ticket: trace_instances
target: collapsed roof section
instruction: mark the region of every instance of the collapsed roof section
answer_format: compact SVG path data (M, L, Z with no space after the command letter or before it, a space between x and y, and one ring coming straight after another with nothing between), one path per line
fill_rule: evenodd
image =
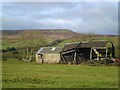
M71 50L75 50L75 48L79 46L80 43L75 43L71 44L66 44L63 49L62 52L70 51Z
M61 52L61 56L65 63L67 61L65 60L70 60L70 59L74 61L77 61L75 60L79 61L83 59L83 58L89 60L97 58L95 59L100 60L102 58L103 58L107 59L112 57L115 58L115 48L112 42L108 41L94 41L92 42L81 42L70 44L66 44Z
M77 48L77 47L82 48L89 48L94 47L95 48L104 47L102 48L107 47L112 47L113 45L113 43L109 41L96 41L92 42L79 42L75 43L71 44L73 43L69 44L66 44L63 49L63 53L65 51L67 51Z

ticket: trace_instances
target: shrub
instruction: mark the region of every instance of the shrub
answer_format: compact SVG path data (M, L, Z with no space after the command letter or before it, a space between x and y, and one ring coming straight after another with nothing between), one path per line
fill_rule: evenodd
M6 51L12 51L17 49L14 47L8 47L7 46Z

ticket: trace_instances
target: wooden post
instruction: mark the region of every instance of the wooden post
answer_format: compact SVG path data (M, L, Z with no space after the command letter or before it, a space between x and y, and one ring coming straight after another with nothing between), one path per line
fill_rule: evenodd
M74 58L74 63L76 60L76 51L75 49Z
M91 47L90 56L90 60L92 60L92 49Z
M106 48L106 56L105 57L107 61L107 58L108 48Z
M108 64L107 56L108 50L108 48L106 46L106 55L105 57L106 61L107 66Z
M26 61L28 58L29 50L27 46L26 55Z
M62 58L65 64L66 64L66 62L62 54L61 56Z

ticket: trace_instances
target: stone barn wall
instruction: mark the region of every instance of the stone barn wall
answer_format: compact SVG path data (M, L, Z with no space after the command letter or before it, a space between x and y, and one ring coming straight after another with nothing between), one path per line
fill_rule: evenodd
M53 64L51 63L55 64L53 63L59 63L60 61L60 54L49 54L45 53L47 54L41 54L43 55L42 59L43 57L43 63L48 63ZM36 62L38 63L42 63L42 61L40 57L38 57L40 56L36 54Z
M43 57L44 63L59 63L60 61L60 54L43 54Z

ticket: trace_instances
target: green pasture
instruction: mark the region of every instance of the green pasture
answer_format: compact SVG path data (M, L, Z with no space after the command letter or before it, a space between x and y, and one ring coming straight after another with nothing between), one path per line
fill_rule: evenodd
M7 41L9 40L3 40L2 43L2 49L7 49L8 47L12 47L19 48L24 47L31 44L30 42L31 41L27 39L25 40L24 41L24 42L20 40L15 40L17 41L11 40ZM46 42L47 44L47 41L45 42L38 39L36 39L35 38L34 43L35 41L34 46L41 46L45 45Z
M81 65L72 65L54 64L39 64L39 65L34 62L26 62L20 61L13 59L7 59L9 60L2 61L2 87L5 88L117 88L118 86L118 67L116 66L104 66L106 65L101 66L97 66Z

